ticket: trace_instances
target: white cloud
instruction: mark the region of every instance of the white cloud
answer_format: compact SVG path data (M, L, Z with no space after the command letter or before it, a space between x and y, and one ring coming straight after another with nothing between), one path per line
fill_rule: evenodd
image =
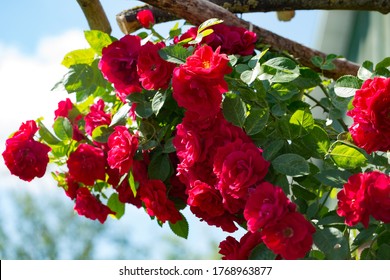
M54 111L57 107L58 102L68 96L65 92L56 91L52 92L51 89L63 76L67 70L61 63L63 58L66 53L72 50L86 47L87 44L81 31L69 31L56 37L44 38L38 43L37 50L33 55L27 55L22 53L14 47L10 46L3 42L0 42L0 70L1 102L0 119L1 121L0 140L2 150L6 136L17 130L21 123L30 119L36 119L40 117L45 117L47 123L50 124L54 116Z

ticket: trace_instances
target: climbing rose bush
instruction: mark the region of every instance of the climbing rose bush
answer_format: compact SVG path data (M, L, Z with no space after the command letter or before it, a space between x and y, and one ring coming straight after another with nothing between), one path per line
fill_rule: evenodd
M11 173L27 181L44 175L48 165L53 165L52 178L74 204L75 213L103 224L110 216L120 219L129 207L141 208L160 226L167 226L178 236L187 238L190 227L186 217L192 215L201 221L226 233L227 237L218 245L221 259L384 259L389 246L390 192L388 149L390 141L388 136L390 72L387 59L374 66L371 62L364 62L357 76L344 76L335 81L326 79L313 70L302 66L288 54L276 53L261 44L255 33L212 19L199 26L187 28L178 24L164 37L153 29L155 22L150 10L138 13L138 21L148 32L126 35L118 39L98 31L84 32L91 49L76 50L66 54L62 64L70 70L54 88L66 90L71 95L58 103L52 125L47 126L42 118L25 122L6 142L3 158ZM313 62L319 69L330 70L335 54L324 58L314 57ZM242 236L238 240L229 233Z

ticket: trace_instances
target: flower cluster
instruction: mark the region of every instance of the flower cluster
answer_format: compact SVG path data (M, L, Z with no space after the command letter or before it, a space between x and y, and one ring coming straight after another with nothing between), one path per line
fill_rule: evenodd
M369 224L369 215L373 216L377 220L382 221L385 223L390 223L390 178L389 176L378 171L373 171L371 172L354 174L349 179L342 190L337 194L338 201L339 199L337 212L340 216L345 217L345 223L350 226L353 226L360 222L367 228Z
M187 238L189 225L181 210L187 208L202 221L232 234L242 227L247 231L239 241L229 235L219 246L222 259L244 259L262 257L281 259L317 258L328 259L353 257L350 249L335 250L349 242L346 238L360 221L365 228L377 227L377 234L385 236L388 232L384 224L390 223L390 167L385 153L390 149L389 116L390 78L378 77L377 73L390 73L387 69L380 69L364 82L348 77L347 83L339 82L345 94L345 85L363 84L352 101L353 109L347 113L354 121L347 134L341 113L347 111L349 100L337 95L337 88L314 71L283 55L258 47L256 33L241 28L230 26L213 19L183 32L176 26L165 40L154 28L155 21L150 10L139 12L137 19L150 34L126 35L118 40L98 31L85 32L92 49L72 51L62 63L71 69L60 83L76 99L68 98L59 102L52 127L48 129L41 120L25 122L6 142L3 158L11 173L27 181L43 176L49 163L56 164L60 171L51 172L58 185L74 203L74 210L80 215L104 223L109 215L119 218L124 214L126 204L141 208L160 225L167 223L175 234ZM377 243L369 248L371 256L383 252L388 244L381 244L385 238L369 238L370 233L361 228L360 240ZM315 116L311 110L318 105L333 122ZM320 100L308 94L316 87L321 87L325 96ZM337 190L338 208L328 208L328 199L335 199ZM340 216L345 218L345 225L340 225ZM307 95L315 105L304 100ZM311 251L314 242L316 251Z

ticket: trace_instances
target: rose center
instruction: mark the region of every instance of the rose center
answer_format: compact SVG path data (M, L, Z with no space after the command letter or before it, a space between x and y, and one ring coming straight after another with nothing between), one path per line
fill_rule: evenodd
M293 236L294 232L292 228L288 227L289 228L285 228L283 231L283 236L287 238L289 238Z

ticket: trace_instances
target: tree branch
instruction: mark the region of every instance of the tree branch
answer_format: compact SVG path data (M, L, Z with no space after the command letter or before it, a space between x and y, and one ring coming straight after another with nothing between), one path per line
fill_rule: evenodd
M315 0L317 1L301 0L292 1L290 0L207 0L228 10L233 13L241 13L264 12L274 11L295 10L353 10L376 11L386 14L390 12L390 1L386 0ZM156 22L160 23L178 19L174 14L170 14L152 6L146 5L126 10L117 15L117 21L122 31L126 34L131 33L142 27L136 20L136 15L138 11L145 9L150 9L155 16Z
M104 10L99 0L77 0L77 1L83 12L87 20L89 26L91 30L99 30L109 34L111 33L112 29Z
M359 66L349 61L337 59L334 62L336 69L327 71L323 71L312 64L311 59L314 56L319 56L325 58L326 54L302 45L296 42L280 36L274 33L254 25L244 20L240 19L232 13L222 7L210 2L206 0L143 0L147 3L186 20L194 25L198 25L211 18L218 18L224 20L225 24L233 25L253 30L258 36L260 43L270 46L272 50L282 52L287 52L291 55L303 65L311 68L319 72L322 72L324 76L331 78L336 79L343 75L356 75L358 70Z

